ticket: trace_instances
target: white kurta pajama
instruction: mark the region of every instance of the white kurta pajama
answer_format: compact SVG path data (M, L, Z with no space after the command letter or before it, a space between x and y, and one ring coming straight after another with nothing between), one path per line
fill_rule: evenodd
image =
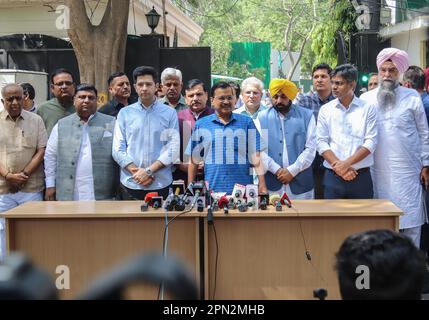
M388 199L403 211L404 215L400 217L400 229L406 229L419 227L426 222L426 209L424 203L422 186L420 180L420 174L423 166L429 166L429 132L425 113L420 96L415 90L399 86L396 90L396 105L392 108L385 111L378 104L377 95L378 89L370 91L360 98L373 104L377 107L378 144L374 154L374 165L370 168L374 186L374 198Z

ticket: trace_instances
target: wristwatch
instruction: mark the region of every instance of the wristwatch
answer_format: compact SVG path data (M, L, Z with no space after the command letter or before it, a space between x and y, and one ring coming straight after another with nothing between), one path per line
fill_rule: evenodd
M144 169L146 170L145 171L148 176L152 176L153 174L152 170L148 167Z

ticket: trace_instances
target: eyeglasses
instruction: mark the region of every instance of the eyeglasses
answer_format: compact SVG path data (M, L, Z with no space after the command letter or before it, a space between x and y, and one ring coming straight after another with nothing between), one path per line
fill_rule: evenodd
M14 103L12 102L16 99L18 102L22 100L24 98L21 96L12 96L4 99L6 100L6 101L10 103Z
M52 85L59 87L66 86L70 86L74 83L71 81L63 81L61 82L55 83Z

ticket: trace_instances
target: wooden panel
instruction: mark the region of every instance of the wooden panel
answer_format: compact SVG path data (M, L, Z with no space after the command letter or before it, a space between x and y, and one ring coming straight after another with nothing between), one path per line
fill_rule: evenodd
M98 217L96 218L105 217L113 218L118 217L165 217L164 210L160 209L141 212L141 208L142 201L65 201L59 202L55 201L51 202L38 201L36 202L29 202L3 213L0 216L12 218L60 218L58 217L70 218L85 217L89 218ZM193 212L186 214L186 217L194 217L201 216L201 214ZM175 216L178 212L171 212L167 214L171 217Z
M397 217L374 216L375 217L339 217L267 218L263 219L226 217L214 219L219 245L219 253L217 274L216 299L313 299L313 289L322 287L328 289L328 299L340 299L336 275L334 269L335 255L343 240L352 233L377 228L384 228L395 229ZM209 225L208 250L208 271L206 275L209 283L209 297L213 297L215 270L215 259L216 249L213 228ZM311 262L306 259L304 239L311 256ZM299 222L301 220L302 234Z
M14 219L13 223L9 224L9 234L12 238L10 243L12 250L18 250L29 255L35 264L50 272L55 279L55 270L58 265L66 265L70 268L71 276L71 290L61 290L61 298L71 298L82 292L90 282L102 273L117 264L124 262L135 255L152 251L162 252L164 218L130 218L116 219L104 218L94 219L84 218L66 219L58 218L56 219ZM199 253L196 249L195 243L199 237L196 226L198 218L192 219L176 219L169 227L168 253L173 253L187 263L189 267L195 274L197 282L199 279L198 265ZM134 298L157 299L158 286L145 286L142 290L134 292Z

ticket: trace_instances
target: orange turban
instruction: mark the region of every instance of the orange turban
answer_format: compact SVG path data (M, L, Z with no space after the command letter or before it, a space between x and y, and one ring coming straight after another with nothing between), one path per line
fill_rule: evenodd
M276 95L280 92L281 92L287 96L290 100L294 100L299 91L299 90L296 85L292 82L286 79L272 79L269 85L269 89L271 97L275 96Z

